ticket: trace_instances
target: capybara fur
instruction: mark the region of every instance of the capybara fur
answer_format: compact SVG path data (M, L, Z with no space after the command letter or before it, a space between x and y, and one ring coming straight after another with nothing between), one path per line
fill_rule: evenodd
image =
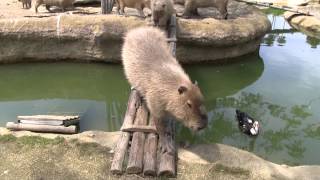
M126 34L122 51L122 60L126 77L132 87L138 90L144 99L150 112L150 116L156 120L155 122L159 135L162 152L166 152L173 153L173 148L166 141L164 128L161 122L164 118L169 117L173 118L181 122L186 126L195 131L205 128L207 125L207 115L203 101L203 96L197 84L193 84L188 76L180 65L170 52L166 39L165 33L159 29L154 27L141 27L130 31Z
M32 8L31 7L31 0L19 0L17 1L22 2L23 8L28 9Z
M152 18L154 25L162 27L166 27L173 13L174 14L175 12L172 0L152 0L151 10L152 12Z
M213 7L217 8L221 15L223 19L227 19L228 12L227 11L228 0L185 0L185 5L184 3L185 8L184 11L183 16L188 18L189 17L193 15L198 15L197 8Z
M35 0L35 12L38 13L38 7L43 4L45 5L46 9L50 12L51 12L50 7L52 6L56 6L62 9L62 11L64 11L69 7L73 7L73 4L75 0Z
M151 5L150 6L151 0L116 0L117 6L117 10L118 14L123 15L125 7L134 8L136 8L138 10L140 17L145 17L144 12L143 14L143 9L146 7L150 9Z
M186 0L173 0L174 4L179 4L184 5L185 1Z

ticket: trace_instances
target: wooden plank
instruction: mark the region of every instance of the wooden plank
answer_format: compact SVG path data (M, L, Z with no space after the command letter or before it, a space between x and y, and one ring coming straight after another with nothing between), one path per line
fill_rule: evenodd
M111 172L115 174L122 174L123 172L123 165L125 157L129 144L130 137L130 133L128 132L122 132L120 139L118 141L111 166ZM140 97L138 93L135 89L133 89L129 97L126 113L124 119L123 125L127 125L128 126L132 124L136 116L136 112L138 107L138 104L140 104Z
M157 155L157 151L158 137L156 133L149 133L147 136L145 143L144 150L144 165L143 174L145 175L152 176L156 176L156 169ZM150 117L149 120L150 118L149 126L155 126L154 119Z
M131 126L121 128L121 131L130 132L138 132L153 133L157 133L156 127L155 126L139 125L129 125Z
M66 120L79 119L79 116L71 116L55 115L34 115L30 116L17 116L17 119L20 120L32 120L37 121L35 120L46 121L62 121Z
M145 133L141 132L134 132L133 135L131 146L128 163L127 168L127 173L130 174L136 173L135 174L143 172L142 171L143 163L143 159L145 138ZM148 111L145 103L143 102L139 108L138 107L136 118L134 124L137 125L145 125L147 124L148 116Z
M162 176L173 177L176 175L176 154L170 155L170 154L166 152L167 153L159 153L160 155L159 159L158 176ZM174 126L174 121L170 119L166 119L164 123L166 123L166 129L165 131L171 135L171 136L168 141L170 142L173 147L175 147Z
M25 130L37 132L43 132L60 133L69 134L73 134L77 133L77 129L76 126L72 125L67 127L63 126L58 126L42 125L24 124L20 123L8 122L6 125L7 128L13 130Z

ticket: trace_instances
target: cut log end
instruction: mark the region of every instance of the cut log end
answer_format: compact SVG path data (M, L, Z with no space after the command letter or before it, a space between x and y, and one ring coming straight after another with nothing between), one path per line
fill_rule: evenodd
M141 167L133 166L129 167L129 165L126 170L127 173L130 174L138 174L142 172L142 168Z

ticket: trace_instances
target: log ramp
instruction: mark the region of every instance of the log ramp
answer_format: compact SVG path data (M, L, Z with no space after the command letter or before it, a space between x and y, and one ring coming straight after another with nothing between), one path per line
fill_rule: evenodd
M159 149L158 136L156 131L154 119L150 117L150 113L148 111L145 103L137 90L132 89L128 102L127 108L122 127L121 128L122 134L118 141L115 151L111 167L111 173L120 175L124 173L133 174L141 174L145 176L161 176L174 177L176 174L176 148L174 151L175 153L172 155L166 152L162 154ZM176 49L176 16L174 15L170 19L170 24L168 28L168 41L171 52L175 57ZM175 146L175 134L174 136L175 126L174 121L170 119L162 119L166 125L166 134L168 134L168 139L174 148Z

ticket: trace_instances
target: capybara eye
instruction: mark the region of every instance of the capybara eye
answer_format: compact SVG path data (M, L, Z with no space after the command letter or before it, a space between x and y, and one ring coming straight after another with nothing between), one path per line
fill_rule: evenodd
M164 4L162 6L164 9L166 5Z

